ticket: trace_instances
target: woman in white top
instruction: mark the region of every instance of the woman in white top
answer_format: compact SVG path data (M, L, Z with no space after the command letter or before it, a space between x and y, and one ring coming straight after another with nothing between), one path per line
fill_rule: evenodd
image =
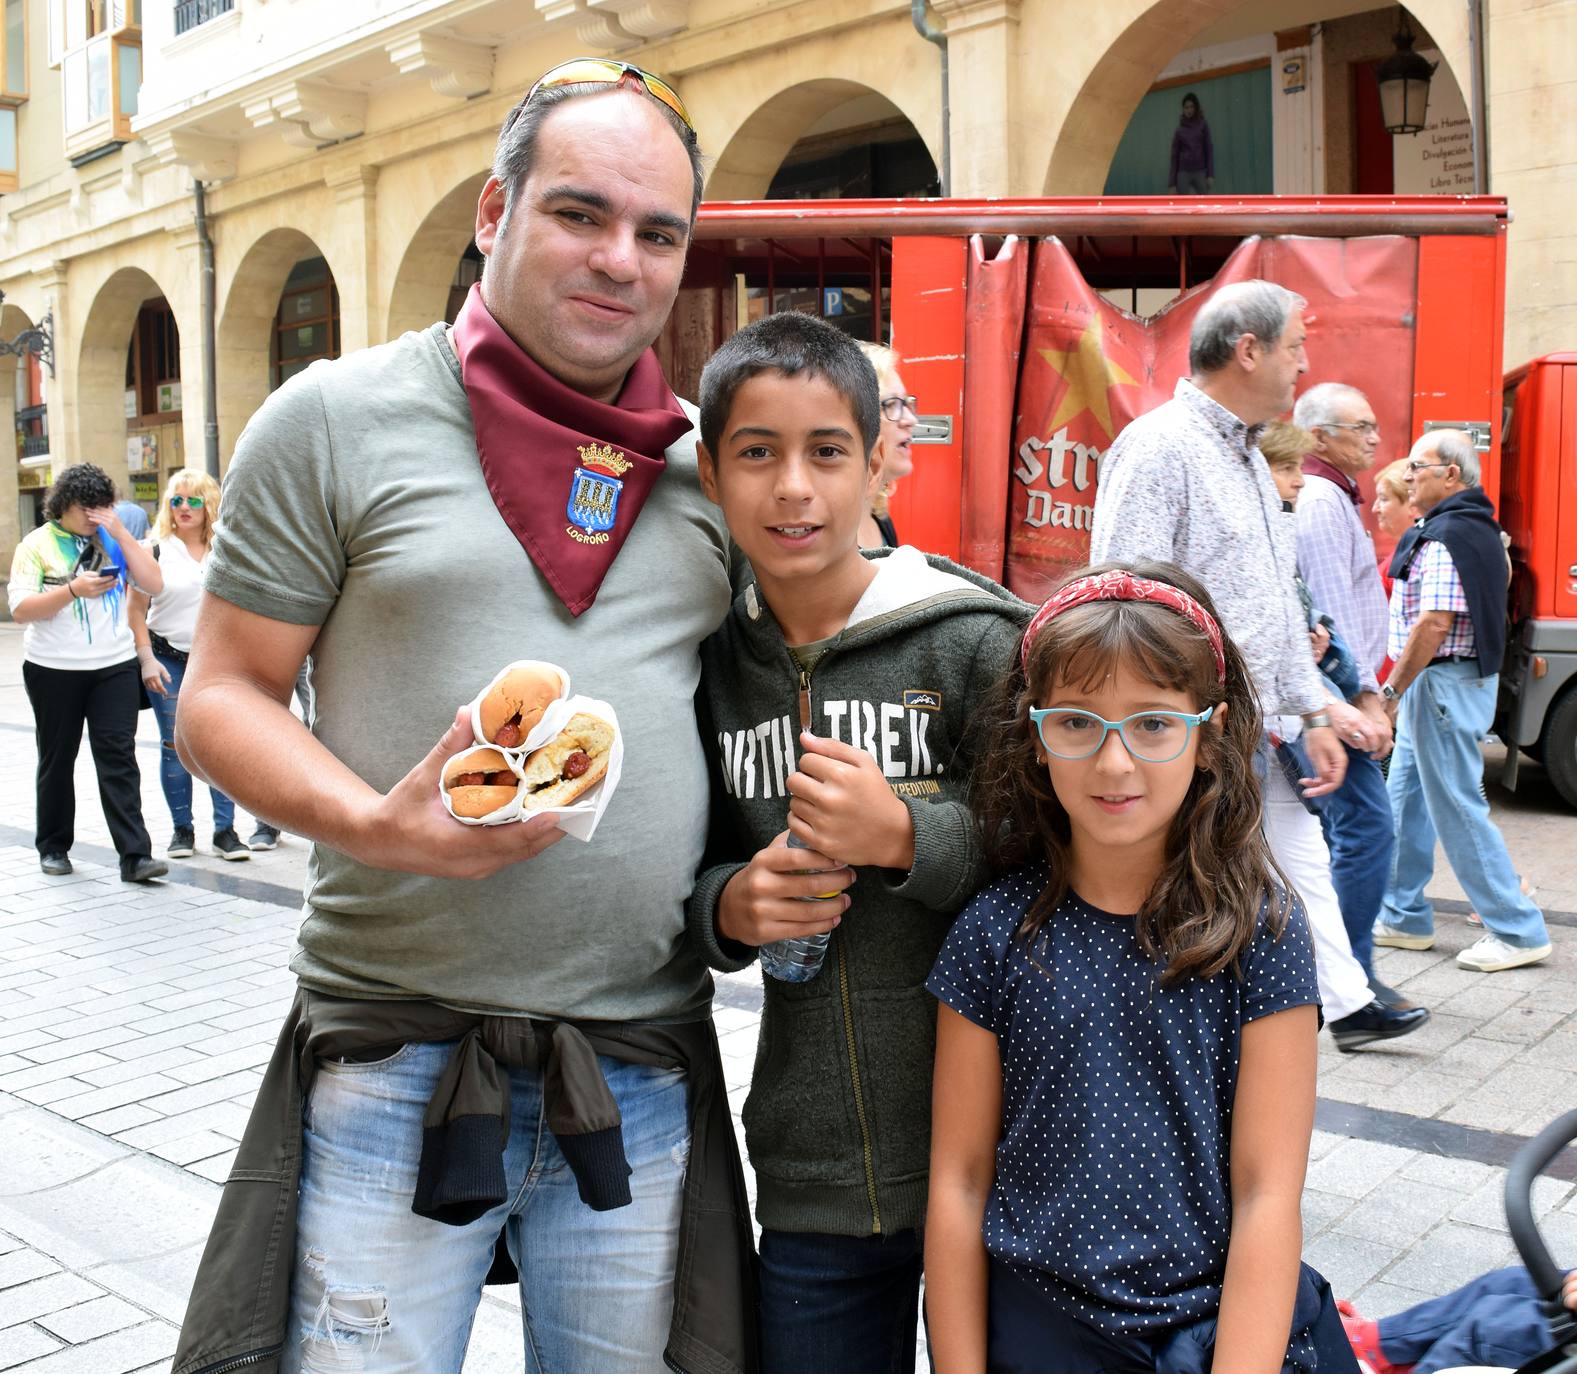
M179 692L191 646L202 587L203 565L211 547L220 494L218 483L205 473L185 467L170 477L149 546L163 574L163 590L151 597L138 592L133 594L130 617L142 679L154 708L161 736L161 784L172 818L174 832L166 853L174 859L194 854L193 781L176 754L174 731ZM217 788L210 787L213 813L213 849L225 860L247 860L251 853L234 831L234 803Z
M45 500L47 523L30 532L16 547L7 595L13 620L23 625L23 678L33 711L38 752L36 842L44 874L69 875L75 812L74 767L86 723L104 813L125 881L144 882L167 873L166 865L154 859L141 812L141 782L135 752L139 694L133 639L127 623L127 593L134 584L157 592L163 583L157 562L128 533L113 509L114 489L108 475L94 464L79 463L60 470Z

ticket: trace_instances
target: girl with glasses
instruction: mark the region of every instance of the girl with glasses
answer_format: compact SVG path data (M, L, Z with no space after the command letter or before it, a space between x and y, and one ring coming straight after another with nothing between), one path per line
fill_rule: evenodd
M879 442L881 461L872 465L873 486L869 509L860 529L860 543L863 548L899 547L900 542L888 510L889 499L897 483L913 471L912 440L917 420L916 397L907 394L898 370L900 358L895 350L879 344L860 342L859 346L877 372L882 415Z
M1228 1350L1235 1369L1355 1370L1328 1287L1300 1261L1299 1201L1313 1120L1318 996L1310 928L1262 838L1260 788L1253 769L1262 720L1244 664L1201 585L1167 563L1096 567L1070 581L1029 622L1018 661L988 703L975 811L986 843L1006 873L957 918L929 981L939 1007L926 1263L928 1326L938 1374L1070 1374L1074 1371L1209 1368L1214 1349Z
M151 597L138 591L132 595L130 617L142 679L157 718L161 739L161 786L172 817L173 833L166 853L173 859L194 855L193 780L179 760L173 739L179 693L192 643L202 585L203 564L211 548L220 495L218 483L204 472L186 468L175 472L169 480L149 546L164 573L163 590ZM217 788L210 787L213 815L213 849L218 858L233 861L250 859L250 851L234 830L234 803Z

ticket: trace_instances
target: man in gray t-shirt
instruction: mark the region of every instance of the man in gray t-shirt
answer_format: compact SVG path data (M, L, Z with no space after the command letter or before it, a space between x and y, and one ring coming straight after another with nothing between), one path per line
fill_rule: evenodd
M708 785L693 712L700 641L723 619L729 596L727 535L698 486L692 433L649 351L678 289L701 183L695 135L670 90L630 68L579 61L539 81L506 122L479 204L476 239L488 266L461 320L312 368L274 394L246 428L229 475L179 720L180 747L203 775L265 819L315 840L294 970L308 994L383 1003L435 1003L467 1013L623 1025L708 1018L711 979L684 939L684 906L704 842ZM324 1367L363 1335L389 1367L458 1371L480 1286L501 1233L520 1267L528 1336L544 1368L658 1372L673 1305L674 1258L689 1131L684 1073L605 1057L598 1060L621 1115L633 1203L602 1213L582 1203L545 1111L556 1086L535 1069L511 1069L506 1201L465 1226L444 1226L411 1213L424 1109L449 1056L448 1044L410 1043L386 1060L320 1060L305 1104L295 1276L281 1369ZM613 703L626 739L623 777L592 843L564 843L551 818L488 828L456 824L436 796L440 765L470 742L469 717L456 711L509 660L547 659L569 670L573 689ZM605 537L565 525L567 488L531 445L616 438L643 388L657 441L620 484L611 564ZM510 376L531 379L519 426L499 423L477 378L506 393ZM284 705L309 651L316 699L311 732Z

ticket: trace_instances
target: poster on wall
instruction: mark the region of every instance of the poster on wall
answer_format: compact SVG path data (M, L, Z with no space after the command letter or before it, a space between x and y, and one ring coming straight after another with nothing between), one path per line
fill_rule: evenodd
M1425 49L1419 55L1438 65L1429 89L1428 122L1418 134L1393 135L1394 190L1396 194L1470 194L1474 193L1472 127L1468 109L1460 90L1437 51Z

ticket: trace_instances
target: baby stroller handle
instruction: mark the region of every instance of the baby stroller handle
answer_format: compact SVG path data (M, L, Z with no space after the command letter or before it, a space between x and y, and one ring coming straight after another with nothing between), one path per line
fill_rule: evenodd
M1535 1178L1577 1135L1577 1109L1558 1118L1522 1147L1515 1156L1506 1175L1504 1197L1508 1227L1515 1246L1541 1297L1549 1301L1559 1299L1564 1277L1539 1232L1533 1218L1531 1195Z

